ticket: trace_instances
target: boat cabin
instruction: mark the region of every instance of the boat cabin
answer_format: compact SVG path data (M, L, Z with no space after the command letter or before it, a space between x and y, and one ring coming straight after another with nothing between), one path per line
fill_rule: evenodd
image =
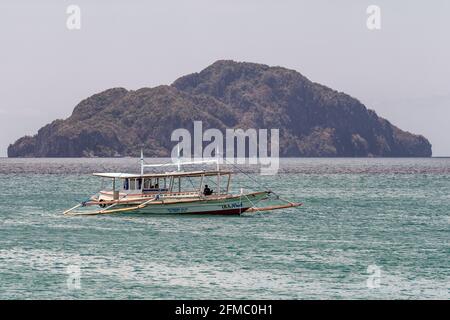
M94 173L94 175L104 178L108 178L112 180L112 189L100 191L105 195L109 194L113 195L114 199L125 196L141 196L158 194L162 196L173 195L184 196L201 195L205 196L214 195L225 195L230 193L231 176L232 172L220 170L216 171L197 171L185 172L181 171L161 173L132 174L124 173Z

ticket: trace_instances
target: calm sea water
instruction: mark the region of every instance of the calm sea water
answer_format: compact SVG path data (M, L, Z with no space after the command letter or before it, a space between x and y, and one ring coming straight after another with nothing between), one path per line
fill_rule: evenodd
M87 217L63 217L61 212L100 189L99 180L89 174L96 171L137 171L137 159L0 159L0 298L5 299L200 299L204 298L221 299L392 299L448 299L450 295L450 159L282 159L280 174L274 177L252 176L271 187L284 197L305 203L303 207L276 211L244 217L143 215L118 215ZM234 182L235 189L240 185L253 186L244 174L238 174Z

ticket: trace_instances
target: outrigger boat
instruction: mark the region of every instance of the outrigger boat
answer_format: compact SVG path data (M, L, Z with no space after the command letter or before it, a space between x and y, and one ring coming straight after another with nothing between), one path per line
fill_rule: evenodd
M238 194L230 193L232 171L220 170L218 159L172 163L166 164L145 164L141 152L141 174L119 173L93 173L94 176L111 179L113 187L109 190L103 190L86 201L80 203L64 212L65 215L96 215L129 212L147 214L206 214L237 215L247 212L254 212L272 210L284 208L297 207L302 204L280 199L277 195L275 200L281 200L284 204L261 207L256 206L262 201L267 200L275 193L269 190L256 192L245 192L242 188ZM216 163L216 169L211 171L181 171L181 165L198 164L206 164L208 163ZM159 173L144 173L144 168L172 166L178 166L178 171ZM216 181L216 190L210 190L207 184L207 179ZM85 210L96 206L101 209L91 210Z

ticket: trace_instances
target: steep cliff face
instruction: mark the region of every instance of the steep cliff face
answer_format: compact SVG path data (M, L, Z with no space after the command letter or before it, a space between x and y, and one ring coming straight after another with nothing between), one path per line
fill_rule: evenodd
M298 72L279 67L271 67L250 63L238 63L230 61L218 61L201 72L185 76L174 82L173 86L190 94L212 96L228 105L240 115L237 127L247 127L280 128L281 133L280 143L281 155L289 156L431 156L431 144L423 137L405 132L392 125L388 121L377 116L375 112L368 109L357 100L347 95L310 81Z
M424 137L402 131L350 96L312 82L297 72L283 68L250 63L239 63L231 61L219 61L200 72L182 77L169 86L162 86L131 91L121 88L110 89L86 99L78 104L70 117L65 120L57 120L41 128L34 137L22 137L8 148L8 157L51 157L116 156L137 155L142 146L148 156L168 156L173 145L170 139L172 131L178 128L193 129L193 120L203 120L204 129L217 128L223 131L227 128L280 128L280 155L285 156L431 156L431 145Z

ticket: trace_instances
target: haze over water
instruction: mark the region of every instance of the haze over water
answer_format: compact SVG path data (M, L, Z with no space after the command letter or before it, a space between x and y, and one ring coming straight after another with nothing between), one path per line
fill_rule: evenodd
M93 299L154 298L158 299L241 298L276 298L294 299L317 298L353 299L370 298L403 298L448 299L450 283L450 223L450 158L413 159L282 159L280 174L276 176L252 176L286 198L304 203L303 207L240 217L159 215L155 216L134 214L88 217L63 217L61 212L100 189L100 180L89 174L96 171L138 171L138 159L0 159L0 298ZM78 266L81 272L80 289L68 288L69 266ZM366 283L371 274L366 271L369 266L380 267L379 287L369 288ZM240 187L261 189L239 173L232 184L235 191Z
M450 71L450 43L448 39L450 2L446 0L423 1L355 0L342 2L324 0L314 1L287 0L281 1L254 0L240 1L235 0L221 1L202 0L102 1L78 0L73 2L52 0L30 1L2 0L0 4L0 37L2 41L0 83L0 156L6 156L8 145L25 135L35 135L40 128L56 119L67 118L79 102L94 94L113 87L124 87L131 90L171 83L180 76L200 71L218 59L228 59L281 66L298 71L311 80L351 95L402 129L428 137L433 146L433 156L450 156L448 120L450 116L450 93L448 82ZM68 30L66 26L68 5L77 4L81 11L81 30ZM366 23L369 16L366 11L369 5L378 5L381 10L381 30L368 30Z

